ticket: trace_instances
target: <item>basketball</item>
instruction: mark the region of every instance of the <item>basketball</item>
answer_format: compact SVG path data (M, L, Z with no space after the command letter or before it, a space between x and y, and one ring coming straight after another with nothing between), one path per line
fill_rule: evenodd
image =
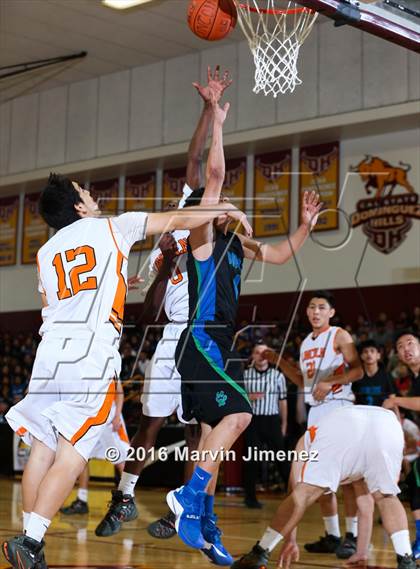
M188 25L194 34L203 39L210 41L220 40L224 38L234 29L237 19L237 12L233 0L191 0L188 10Z

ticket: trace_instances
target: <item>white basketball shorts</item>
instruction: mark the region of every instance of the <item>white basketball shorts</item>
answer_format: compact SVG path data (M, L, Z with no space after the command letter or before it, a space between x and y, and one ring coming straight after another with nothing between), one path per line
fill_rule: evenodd
M86 338L58 338L45 335L38 348L27 394L24 399L10 409L6 416L10 425L17 434L22 437L25 443L30 445L34 437L55 451L59 434L72 443L75 448L87 461L105 429L115 397L115 385L114 378L119 376L121 365L121 358L115 347L102 341Z
M165 326L162 339L159 341L158 345L146 372L143 393L141 399L144 415L151 417L170 417L176 410L179 422L186 423L182 416L181 378L175 364L175 352L180 335L185 328L187 324L180 324L170 323ZM196 423L195 420L190 423Z
M309 451L316 451L318 460L307 461L302 468L301 481L306 483L336 491L340 484L353 482L364 478L370 492L378 491L384 494L397 495L400 491L398 485L403 455L404 441L403 430L394 412L379 407L367 406L349 406L334 411L323 417L318 424L312 426L307 430L305 445Z

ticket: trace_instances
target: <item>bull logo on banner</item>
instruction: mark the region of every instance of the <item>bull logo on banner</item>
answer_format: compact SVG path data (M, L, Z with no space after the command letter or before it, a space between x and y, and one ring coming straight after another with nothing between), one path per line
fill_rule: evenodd
M358 173L364 185L365 190L368 195L374 193L372 197L358 201L356 205L357 211L352 214L352 228L363 224L363 231L374 248L385 254L393 252L404 240L412 225L412 219L420 219L420 206L418 202L419 198L408 178L408 173L411 169L410 165L399 161L399 166L394 166L379 157L367 155L357 166L351 166L350 171Z

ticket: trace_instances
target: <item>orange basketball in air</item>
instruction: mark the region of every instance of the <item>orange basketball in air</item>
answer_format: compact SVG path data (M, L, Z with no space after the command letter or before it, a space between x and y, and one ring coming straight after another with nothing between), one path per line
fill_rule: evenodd
M219 40L224 38L234 29L237 19L237 11L233 0L191 0L188 10L188 25L195 35L203 39L211 41Z

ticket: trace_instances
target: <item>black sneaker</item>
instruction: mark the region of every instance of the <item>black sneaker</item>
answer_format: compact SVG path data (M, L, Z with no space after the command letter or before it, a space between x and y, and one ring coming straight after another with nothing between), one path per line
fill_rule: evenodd
M172 513L172 511L168 511L168 513L163 517L150 524L147 528L148 533L153 537L159 539L167 539L171 538L176 535L175 522L175 514Z
M397 569L416 569L416 561L413 555L409 555L407 554L403 556L397 555Z
M356 552L357 548L357 539L352 533L348 532L345 535L345 536L338 547L335 552L337 558L342 559L347 559L351 557Z
M230 569L267 569L268 562L270 554L268 550L261 548L258 543L257 543L250 552L243 556L232 565Z
M244 501L245 506L250 509L262 509L263 507L262 503L260 502L255 498L245 498Z
M95 529L95 533L97 536L106 537L113 535L119 532L123 522L126 522L134 520L138 517L138 513L134 498L134 496L128 495L123 495L121 491L115 489L112 493L112 500L109 504L108 511L103 519Z
M87 502L81 500L77 498L77 499L72 502L69 506L60 508L60 512L65 515L88 514L89 510Z
M311 553L335 553L341 542L341 538L325 533L325 536L320 537L320 538L317 542L309 543L304 545L305 550Z
M3 554L8 562L16 569L36 569L44 567L47 567L43 553L44 541L41 543L24 535L21 535L6 541L2 544L2 548Z

